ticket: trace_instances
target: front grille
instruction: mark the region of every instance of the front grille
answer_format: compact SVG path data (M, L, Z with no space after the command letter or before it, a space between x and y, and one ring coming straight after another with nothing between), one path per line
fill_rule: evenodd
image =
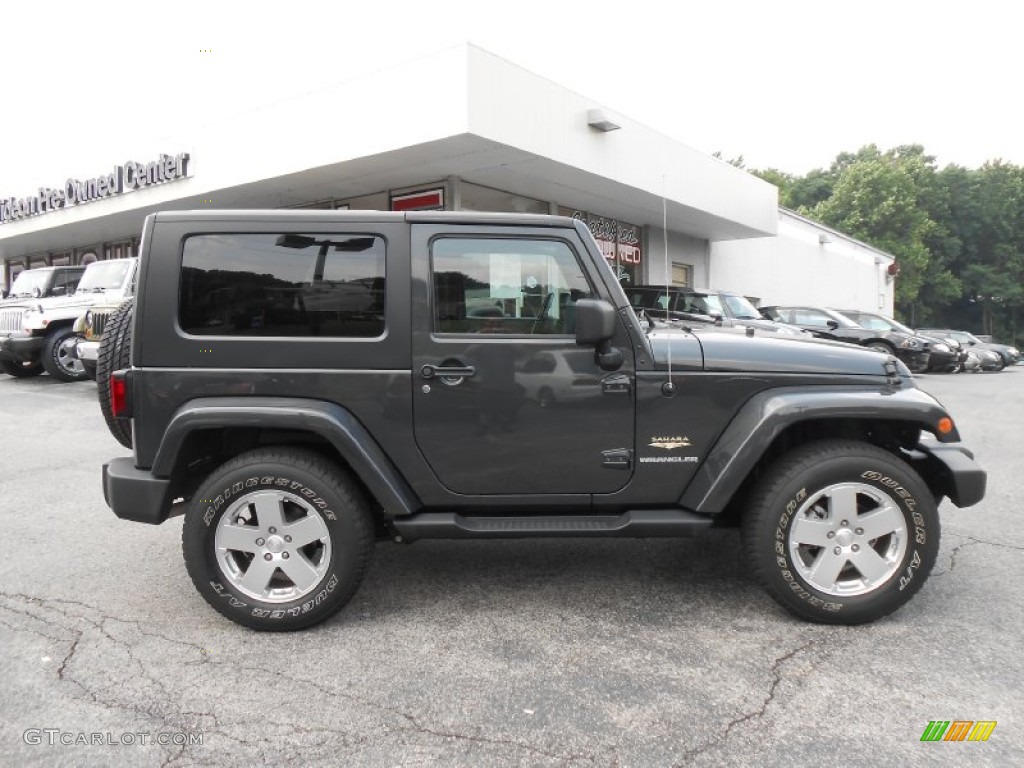
M92 316L91 325L89 329L89 337L94 340L102 337L105 327L111 313L108 311L102 311L92 310Z
M19 332L23 330L23 316L25 309L20 308L15 308L0 310L0 333L7 334L14 332Z

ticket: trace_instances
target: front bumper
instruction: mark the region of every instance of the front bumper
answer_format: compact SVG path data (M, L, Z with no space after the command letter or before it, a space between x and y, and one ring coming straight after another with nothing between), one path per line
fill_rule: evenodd
M972 452L958 444L941 444L931 441L920 443L911 454L911 460L928 480L933 491L938 490L952 501L954 505L961 508L971 506L981 501L985 494L987 482L987 474L975 461Z
M150 471L136 468L133 457L123 457L113 459L103 465L103 489L105 501L119 518L152 524L161 524L168 518L172 500L170 497L170 480L153 476Z
M100 344L98 341L92 341L80 340L76 347L77 357L84 362L92 362L94 365L98 359L98 355Z
M931 371L945 372L953 370L960 362L960 356L956 351L944 352L939 352L932 350L929 357L928 370Z
M0 338L0 359L18 362L29 362L37 360L45 343L45 337L27 336L9 336Z
M928 351L904 349L897 349L896 356L906 365L908 369L915 373L921 373L927 371L929 367L930 355Z

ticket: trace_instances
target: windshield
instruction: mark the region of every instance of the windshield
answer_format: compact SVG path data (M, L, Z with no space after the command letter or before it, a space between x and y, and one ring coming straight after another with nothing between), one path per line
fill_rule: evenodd
M53 270L27 270L21 272L17 277L12 285L10 295L13 297L30 297L34 296L37 289L41 295L46 293L47 285Z
M908 327L892 319L881 315L854 312L852 313L844 313L851 319L863 327L875 330L894 331L909 335L915 335L915 332Z
M78 292L94 292L106 289L117 289L121 288L130 265L130 261L113 261L109 262L95 262L89 265L85 271L77 289Z
M731 317L738 319L761 319L760 312L744 297L739 295L723 294L722 297Z
M677 310L707 315L718 315L724 317L726 313L717 295L688 291L680 293Z
M969 332L958 331L954 331L950 333L952 337L963 343L974 343L978 344L982 342Z

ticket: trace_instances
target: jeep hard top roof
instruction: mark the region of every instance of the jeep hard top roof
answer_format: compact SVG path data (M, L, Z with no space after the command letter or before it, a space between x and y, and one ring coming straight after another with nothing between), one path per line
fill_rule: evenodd
M250 220L292 222L336 222L351 221L374 222L396 222L454 224L492 224L496 225L513 224L543 227L574 227L577 221L569 217L537 214L479 212L467 211L418 211L396 212L365 210L300 210L278 209L223 209L211 210L162 211L150 215L157 221L175 222L196 221Z

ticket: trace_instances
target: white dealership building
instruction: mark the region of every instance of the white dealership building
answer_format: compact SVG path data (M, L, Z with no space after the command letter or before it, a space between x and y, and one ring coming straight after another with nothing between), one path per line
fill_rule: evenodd
M0 189L0 258L4 288L23 268L78 263L135 254L144 215L162 209L305 207L389 210L435 209L513 211L566 214L586 220L614 269L630 284L666 283L737 290L762 302L823 304L887 312L893 309L892 256L778 207L776 187L476 47L468 44L278 103L248 110L150 148L144 156L83 158L95 172L83 178L42 179L31 189Z

